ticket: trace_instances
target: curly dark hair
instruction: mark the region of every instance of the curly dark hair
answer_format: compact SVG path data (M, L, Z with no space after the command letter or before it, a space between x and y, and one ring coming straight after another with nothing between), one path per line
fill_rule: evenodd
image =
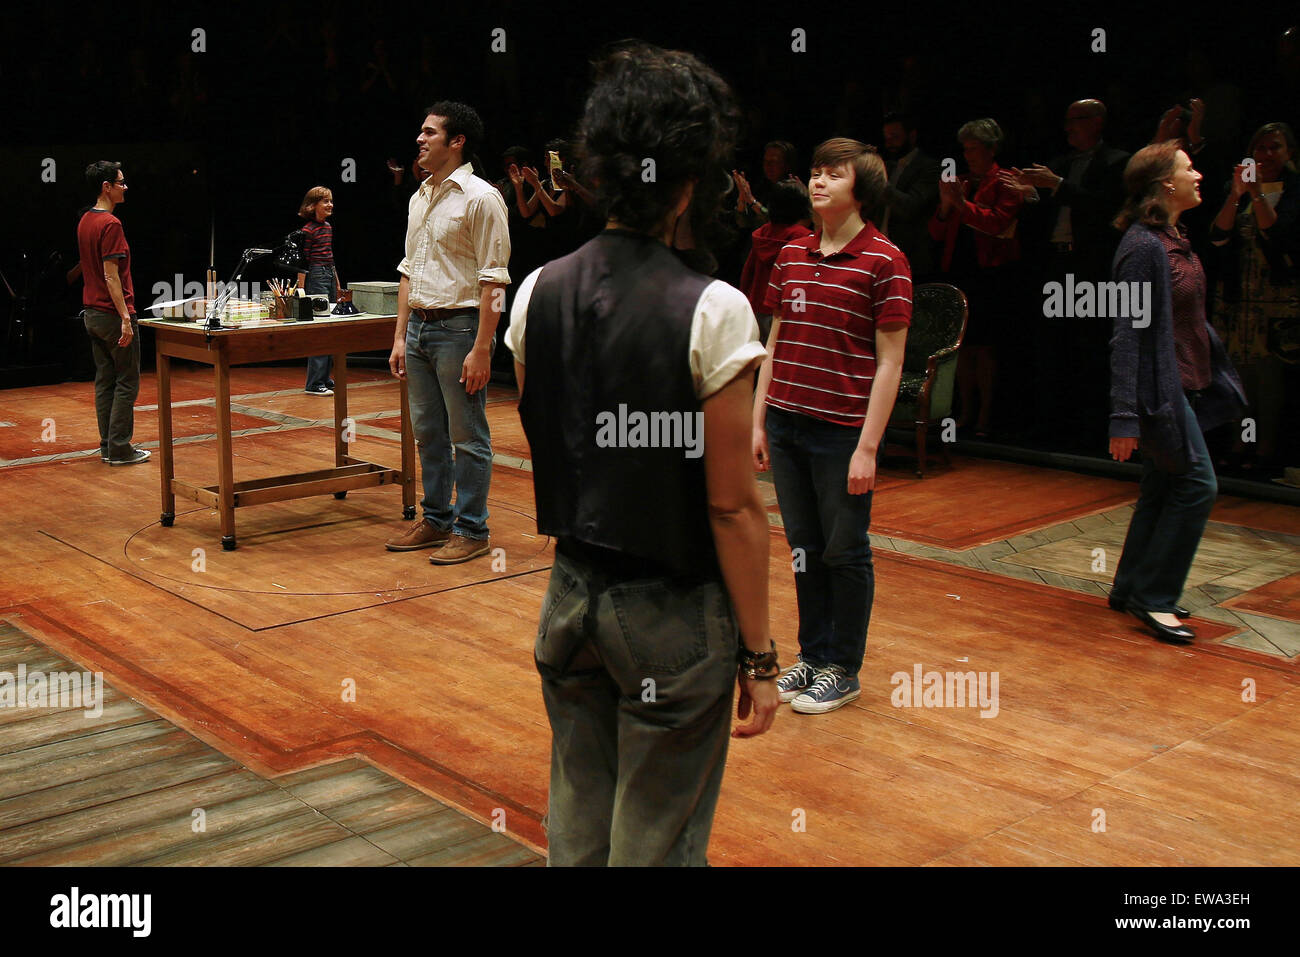
M475 109L467 104L454 101L441 100L426 108L425 116L432 115L443 118L443 126L448 142L459 135L464 135L465 140L461 155L464 161L469 162L483 141L485 133L483 122Z
M575 145L582 179L592 184L600 212L629 228L654 233L665 227L682 188L689 182L695 183L690 220L697 245L704 249L718 240L718 213L722 195L731 184L729 174L741 116L730 86L712 69L689 52L662 49L639 41L624 41L612 47L593 64L593 86L587 98Z

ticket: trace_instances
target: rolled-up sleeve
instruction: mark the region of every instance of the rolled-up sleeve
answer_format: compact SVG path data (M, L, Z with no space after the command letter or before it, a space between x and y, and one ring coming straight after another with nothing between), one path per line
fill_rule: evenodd
M511 282L508 267L511 250L507 212L503 198L495 188L470 202L471 229L475 244L478 283L500 283L507 286Z
M413 224L418 222L415 213L417 203L421 203L422 199L421 189L417 189L411 196L408 202L407 228L404 236L403 257L397 267L397 271L404 277L411 278L411 260L414 254L415 246L415 236L419 227Z

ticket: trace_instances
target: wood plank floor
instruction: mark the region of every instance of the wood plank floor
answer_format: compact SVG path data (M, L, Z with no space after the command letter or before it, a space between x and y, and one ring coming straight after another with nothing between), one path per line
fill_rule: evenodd
M543 861L536 853L358 759L342 760L270 781L259 776L105 684L93 703L80 698L61 707L0 709L0 865L158 866L163 865L535 865ZM0 622L0 670L67 674L79 670L12 625Z
M958 459L953 469L986 491L1016 484L988 515L953 516L955 488L892 474L877 498L876 600L859 701L828 716L800 716L783 709L770 735L733 743L709 855L718 864L1300 864L1296 811L1300 678L1283 637L1234 645L1248 623L1219 603L1292 576L1300 541L1289 531L1292 509L1255 503L1238 511L1258 535L1213 527L1203 559L1213 566L1196 586L1198 643L1185 649L1163 645L1105 606L1105 578L1087 565L1093 540L1112 546L1136 487L1045 470ZM395 488L239 510L239 550L219 552L214 514L198 508L159 528L157 464L114 470L82 457L0 469L0 616L79 666L101 671L120 693L214 748L249 775L276 783L338 767L378 770L484 825L503 812L512 838L542 851L550 736L530 652L553 550L531 524L532 492L527 471L498 465L490 499L493 533L505 561L435 569L423 553L389 555L381 541L401 524ZM330 455L320 402L290 395L283 369L245 378L237 403L276 427L235 440L237 478L317 464ZM350 839L313 844L310 821L286 805L259 804L238 777L213 771L217 800L249 802L250 820L293 822L281 860L302 863L366 863L374 850ZM997 710L900 702L897 676L922 672L974 672L999 678ZM359 389L358 455L394 462L392 386L377 380ZM793 658L796 616L788 550L778 526L769 540L774 632L784 659ZM411 817L359 835L388 855L450 820L411 807ZM53 389L73 434L95 434L88 385ZM213 443L198 437L178 449L178 475L215 474ZM514 405L497 391L489 408L494 430L509 437ZM162 730L141 738L152 749L182 748ZM495 446L499 460L526 458L518 441ZM104 709L114 734L141 722ZM198 774L205 758L179 751L170 757ZM435 849L412 855L407 863L442 863ZM239 863L237 840L213 851ZM158 860L186 853L181 845L157 850ZM196 569L193 551L206 543L204 569Z

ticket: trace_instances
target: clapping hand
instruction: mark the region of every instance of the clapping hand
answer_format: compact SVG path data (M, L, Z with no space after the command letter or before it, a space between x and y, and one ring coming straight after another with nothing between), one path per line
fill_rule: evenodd
M1175 104L1162 114L1153 142L1163 142L1168 140L1182 138L1182 128L1181 115L1183 108L1180 104Z
M535 187L540 187L539 177L537 171L534 167L524 166L522 172L524 180Z
M1025 172L1017 168L1003 168L999 173L999 182L1008 188L1020 193L1026 199L1034 195L1035 191L1034 185L1027 181Z
M737 210L743 210L755 203L755 198L751 188L744 174L736 170L732 170L732 177L738 191Z
M963 184L957 180L948 181L940 179L939 188L941 213L945 214L950 210L961 204L964 200Z
M1232 199L1236 200L1246 193L1250 191L1251 184L1246 181L1245 176L1248 166L1244 163L1235 165L1231 181L1230 192Z
M1016 171L1021 181L1034 187L1055 188L1063 179L1047 167L1040 164L1031 164L1028 168Z
M507 170L510 181L516 186L522 185L524 179L518 166L512 163Z

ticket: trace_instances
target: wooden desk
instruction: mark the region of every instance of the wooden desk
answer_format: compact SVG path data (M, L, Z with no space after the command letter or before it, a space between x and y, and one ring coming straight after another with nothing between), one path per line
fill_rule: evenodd
M337 317L207 332L201 323L170 320L142 320L139 325L152 329L156 338L162 509L161 524L168 527L174 524L176 494L220 510L221 544L226 551L236 549L234 510L239 507L332 493L338 499L344 498L348 490L397 483L402 486L403 518L415 518L415 453L406 381L400 380L401 428L401 470L393 470L348 455L344 421L347 417L347 352L391 349L397 318L363 314L352 317ZM234 365L327 354L334 356L335 467L240 482L233 480L229 370ZM218 485L201 486L174 477L170 364L172 357L213 365L216 391L215 402L218 425Z

